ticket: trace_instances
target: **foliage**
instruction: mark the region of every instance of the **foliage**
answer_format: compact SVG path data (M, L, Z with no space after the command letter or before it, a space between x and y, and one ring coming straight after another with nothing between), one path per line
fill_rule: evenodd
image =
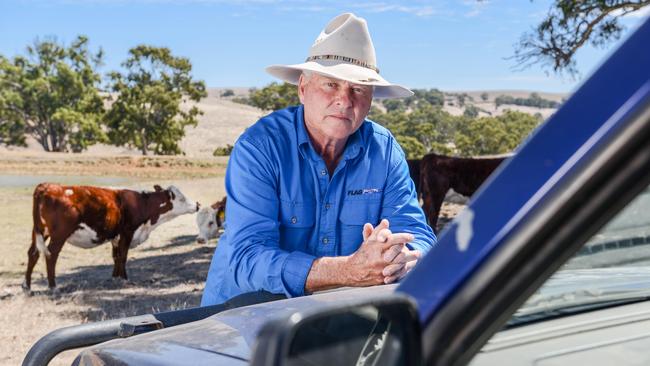
M637 11L650 4L650 0L555 0L546 17L537 27L534 32L523 34L515 49L514 58L521 69L537 63L550 68L557 73L567 72L572 75L576 75L577 71L574 56L577 50L589 42L594 46L601 47L619 38L624 28L618 21L618 17Z
M234 91L231 89L227 89L223 91L220 96L223 97L230 97L235 95Z
M387 99L382 101L382 105L386 108L387 112L396 111L405 111L406 109L406 104L400 99Z
M453 116L442 109L445 95L437 89L416 89L413 96L403 99L390 99L374 100L367 118L389 129L394 135L408 158L418 158L429 152L467 156L508 152L515 148L542 119L524 113L507 111L499 117L488 117L478 118L479 112L490 113L466 102L473 99L466 93L451 94L461 105L466 103L464 116ZM252 90L247 103L266 110L282 108L299 102L297 98L297 89L294 85L273 83L263 88ZM524 105L545 106L551 103L557 103L540 98L538 94L533 93L529 98L509 99L505 101ZM229 155L229 146L216 148L214 155ZM487 92L480 97L485 101L488 97Z
M301 104L298 95L297 86L287 83L278 84L274 82L263 88L258 90L252 90L248 98L249 104L254 106L263 110L276 110L285 108L289 106Z
M419 140L414 137L401 135L397 135L396 139L403 150L405 154L407 159L420 159L426 154L426 150L424 146Z
M474 118L478 117L480 109L477 107L473 105L468 105L465 109L463 115L466 117Z
M545 99L540 97L538 93L531 93L529 98L515 98L511 96L503 95L498 96L495 100L495 104L497 107L501 105L513 105L528 106L540 108L559 108L559 103L554 101Z
M489 94L487 92L483 92L480 96L483 102L487 101L489 98Z
M443 93L437 89L413 89L414 95L410 97L404 99L404 103L409 107L414 108L425 103L434 106L444 106L444 93Z
M229 144L228 144L224 147L217 147L213 152L213 156L229 156L231 153L233 149L233 145Z
M97 87L101 79L96 70L102 63L103 54L101 49L95 54L90 53L88 46L88 38L80 35L67 47L59 43L54 39L36 40L33 45L27 47L27 57L17 56L12 61L0 56L0 142L7 144L25 145L25 134L33 136L46 151L66 151L81 152L94 143L107 141L100 124L104 111L102 98Z
M141 45L130 50L128 59L121 65L127 70L126 76L116 72L110 72L111 88L117 97L106 117L111 142L117 145L128 145L136 147L146 156L151 150L156 154L166 155L182 153L177 143L185 136L184 128L189 125L196 126L197 116L203 113L195 106L188 108L181 108L182 104L189 101L197 102L207 95L203 81L193 80L191 76L192 63L186 58L173 56L168 48L163 48Z
M469 120L458 129L455 136L455 142L460 155L467 156L508 153L520 144L539 123L541 121L533 116L522 112L512 111L507 111L498 117L483 117Z

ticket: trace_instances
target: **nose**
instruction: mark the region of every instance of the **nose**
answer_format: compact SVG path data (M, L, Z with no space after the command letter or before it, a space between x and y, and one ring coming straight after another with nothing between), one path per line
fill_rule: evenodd
M206 240L204 239L206 238L200 237L197 238L197 243L201 244L205 244Z
M347 86L346 87L342 87L336 92L335 99L337 105L347 108L347 107L351 106L352 102L351 94L352 90L353 89Z

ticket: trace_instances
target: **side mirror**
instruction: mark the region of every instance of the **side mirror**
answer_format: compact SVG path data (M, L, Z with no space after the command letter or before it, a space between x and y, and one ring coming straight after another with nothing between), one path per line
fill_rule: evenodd
M333 365L337 366L356 365L422 365L420 327L415 304L411 299L403 295L393 295L352 305L336 306L305 313L297 312L286 318L272 321L264 325L258 335L251 365L258 366Z

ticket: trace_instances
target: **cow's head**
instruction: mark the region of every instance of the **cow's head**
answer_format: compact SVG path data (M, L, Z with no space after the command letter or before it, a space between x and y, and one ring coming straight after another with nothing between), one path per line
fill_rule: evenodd
M155 185L154 188L157 192L165 191L167 198L167 204L171 204L171 216L177 216L189 213L193 213L198 211L200 207L200 204L186 196L176 187L172 185L163 190L159 185Z
M197 242L201 244L205 243L208 239L216 238L225 221L225 214L226 196L222 200L199 210L196 221L199 231L197 238Z

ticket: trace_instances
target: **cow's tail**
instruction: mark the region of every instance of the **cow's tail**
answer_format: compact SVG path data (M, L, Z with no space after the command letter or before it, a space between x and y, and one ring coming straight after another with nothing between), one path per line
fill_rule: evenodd
M32 236L33 244L42 255L49 257L50 253L45 243L45 232L47 229L41 215L40 208L45 198L44 192L46 191L48 185L41 183L35 188L33 196L33 231Z
M421 196L421 179L420 175L421 163L421 159L408 159L407 161L410 175L414 183L416 191L416 195L419 200Z

